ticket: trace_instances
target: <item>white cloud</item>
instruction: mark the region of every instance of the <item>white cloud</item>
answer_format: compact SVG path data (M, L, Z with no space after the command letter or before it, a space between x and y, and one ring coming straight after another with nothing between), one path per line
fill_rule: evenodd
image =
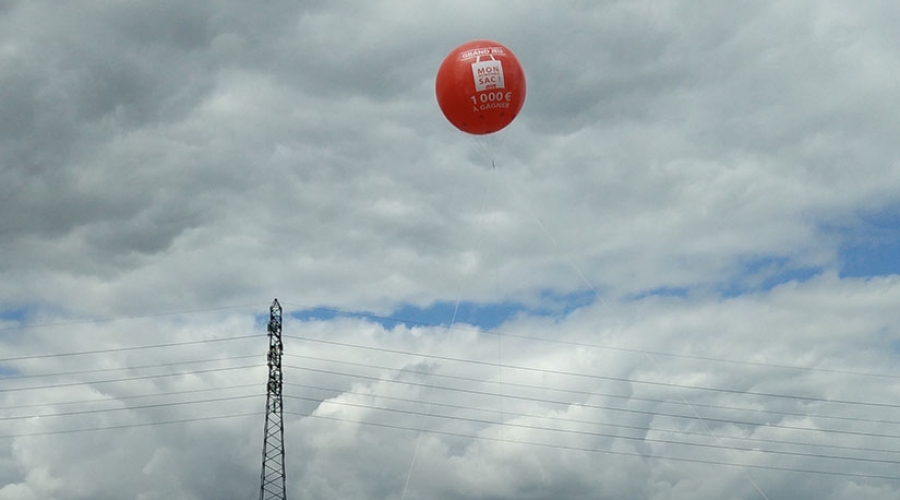
M264 375L264 313L271 297L283 298L288 312L322 306L366 314L286 321L288 479L291 497L396 498L713 498L894 498L899 484L894 478L895 384L897 276L842 278L845 239L867 214L895 209L898 197L896 89L894 79L896 8L884 1L849 8L839 2L755 3L434 2L418 7L393 1L350 6L324 2L274 2L251 7L229 2L82 3L76 8L36 1L0 3L0 288L0 500L43 498L243 498L257 491L262 417L209 418L260 412ZM469 139L444 122L433 96L433 75L446 52L466 39L492 37L513 49L527 70L529 98L512 127L488 139ZM381 318L419 309L431 315L418 324ZM495 332L477 331L478 312L497 315Z

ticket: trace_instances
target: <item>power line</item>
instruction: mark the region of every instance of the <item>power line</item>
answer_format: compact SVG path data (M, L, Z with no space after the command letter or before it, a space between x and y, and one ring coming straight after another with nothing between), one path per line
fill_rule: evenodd
M690 446L721 450L795 456L824 459L853 461L896 465L900 464L900 460L896 460L821 454L815 453L775 450L767 450L706 443L699 443L647 437L637 437L591 431L556 428L496 421L466 417L391 408L341 401L328 400L323 403L362 408L404 414L414 416L430 417L488 425L494 425L522 429L564 433L582 436L607 438L685 446ZM298 396L287 396L294 399L316 402L321 402L318 399Z
M42 431L4 435L0 435L0 439L9 439L53 435L100 431L115 430L168 425L192 422L234 418L245 417L258 417L262 414L259 412L249 413L218 415L152 422L119 425L100 427L81 428L46 431Z
M795 451L773 450L761 450L748 448L652 438L641 438L596 432L525 425L471 418L428 412L420 412L383 407L379 406L330 401L331 404L339 404L390 412L397 412L417 416L441 418L478 423L507 426L532 430L567 433L586 436L616 438L670 444L680 446L693 446L714 449L752 453L765 453L821 459L843 460L881 464L898 464L900 461L884 459L830 455ZM318 342L334 345L428 358L465 363L471 363L485 366L514 369L568 376L633 383L641 383L699 390L793 399L803 401L811 401L841 404L898 408L900 405L891 405L883 403L831 400L779 394L771 394L700 387L678 384L654 382L602 376L582 373L542 369L524 366L517 366L445 356L423 354L414 352L344 343L284 335L285 337L314 342ZM900 480L900 477L858 474L844 471L839 472L810 470L751 464L732 464L681 457L669 457L647 456L639 453L619 452L610 450L584 449L562 445L547 443L535 443L524 441L457 434L438 431L428 431L438 434L454 435L474 439L484 439L492 441L505 442L599 453L607 453L657 459L741 467L745 467L817 474L895 480ZM337 375L395 383L409 384L438 389L464 392L472 394L488 395L531 401L599 408L620 411L628 411L657 416L671 416L679 418L696 418L691 416L672 415L650 412L639 412L634 410L606 407L595 405L581 405L577 403L529 398L492 393L485 391L476 391L403 381L386 380L334 371L288 366L289 368L315 371ZM85 414L144 409L218 402L255 397L259 395L249 395L215 398L203 400L180 402L170 402L106 409L75 411L44 415L35 415L16 417L2 417L0 420L10 420L37 417L60 417ZM208 420L258 415L258 413L224 415L115 426L92 428L70 429L4 436L0 438L20 437L85 432L171 424L203 420ZM0 362L12 360L46 358L95 354L161 347L167 347L259 337L256 335L249 336L170 344L161 344L149 346L135 346L96 351L91 351L33 356L27 356L19 358L0 359ZM199 370L120 379L58 384L28 388L4 389L0 392L8 392L29 389L40 389L76 385L118 382L179 375L248 368L254 368L258 365L221 368L206 370ZM19 377L7 377L11 379L33 378L104 372L119 370L150 368L160 368L192 363L201 363L246 358L254 356L236 356L230 358L226 358L142 366L136 367L112 368L39 375L30 375ZM323 362L340 363L363 367L415 373L427 376L435 376L453 378L481 383L500 383L491 381L472 378L430 373L403 369L399 370L385 367L303 356L293 356L304 359L316 359ZM525 388L596 395L618 398L669 404L683 404L669 401L617 395L605 395L584 391L574 391L510 383L502 383L505 386L516 386ZM771 426L779 428L864 435L893 438L900 438L896 436L845 431L816 429L785 426ZM578 423L591 424L591 422L533 415L509 413L513 416L548 419ZM442 403L427 403L433 405L459 409L482 411L497 411L489 409ZM850 417L843 417L817 416L821 418L833 418L854 421L868 421L880 423L899 423L897 422L865 419ZM356 422L361 424L408 430L417 430L417 429L370 422ZM712 405L692 405L719 409L745 411L755 411L752 409L746 409ZM767 424L752 423L721 419L705 419L708 420L750 425L767 426ZM421 404L426 403L386 396L370 395L369 396ZM285 396L296 399L319 402L322 400L298 396ZM350 420L312 415L314 417L350 422ZM312 388L337 392L350 392L331 389L317 388L312 386L304 386ZM707 434L684 432L682 433L708 437L713 437ZM805 415L775 412L770 413L798 416L811 416ZM662 430L647 428L643 430L666 432ZM896 453L885 450L867 450L889 453ZM728 439L744 439L725 436L719 436ZM815 445L803 444L807 446L830 446L828 445ZM298 413L285 412L291 415L302 415ZM176 393L163 393L158 396ZM62 404L73 404L77 402L61 403ZM519 337L514 334L505 336ZM783 444L802 444L804 443L787 443ZM609 424L597 424L593 425L611 425Z
M26 360L77 356L86 355L105 354L117 352L158 348L173 347L240 340L260 337L257 335L245 335L233 337L208 339L194 341L156 344L136 346L129 346L96 350L47 354L29 355L5 358L0 358L0 362L9 362Z
M189 405L238 400L262 396L262 394L252 394L250 395L233 396L201 400L161 403L112 408L74 411L44 414L11 416L0 417L0 421L28 419L31 418L48 418L114 412L129 411Z
M216 362L229 361L240 359L259 358L259 355L243 355L241 356L234 356L217 358L213 358L149 365L128 366L115 368L104 368L39 374L21 375L15 375L0 377L0 380L18 380L40 378L63 377L88 374L130 370L137 370L153 368L160 368L184 365Z
M856 376L890 378L900 379L900 374L858 371L842 369L815 367L808 367L706 356L674 353L592 343L579 342L543 337L510 333L504 333L493 330L473 327L469 328L453 325L450 331L469 331L482 334L579 347L592 348L666 357L700 360L723 363L781 369L854 375ZM249 304L210 308L190 309L110 318L47 323L35 323L2 327L0 331L43 328L84 324L94 324L118 321L125 321L158 317L183 315L226 310L258 308L260 304ZM446 325L436 323L341 309L297 304L287 304L308 311L323 311L332 314L371 320L429 327L438 327L446 329ZM28 359L41 356L0 359L1 362L17 359ZM81 353L59 354L59 356L76 355ZM238 337L239 338L249 338L254 336Z
M200 370L173 372L169 373L141 376L124 378L77 382L53 384L38 386L11 388L0 388L0 393L37 390L64 387L122 382L158 378L207 373L254 368L259 368L260 365L255 364L253 365L248 365L232 367L216 368Z
M545 443L520 440L495 438L433 430L432 433L475 439L537 446L576 451L581 451L685 462L743 467L759 468L771 470L865 478L900 480L898 477L840 471L829 471L750 464L729 463L684 457L660 456L648 456L638 453L567 446L556 443ZM0 438L10 438L88 432L175 424L179 423L250 416L258 416L259 412L246 414L219 415L134 424L34 432L0 436ZM708 445L701 443L694 443L653 439L640 439L645 441L731 450L763 453L770 452L787 455L805 456L813 458L825 458L878 463L896 463L891 460L870 459L855 457L844 457L810 453L767 451ZM497 425L497 422L453 416L401 410L365 405L352 405L381 410L399 412L408 414L429 416ZM639 439L631 437L581 431L503 423L503 425L536 430L541 430L626 439ZM416 428L361 421L355 423L412 431ZM126 409L135 409L143 407L172 406L185 403L167 403L158 405L146 405ZM312 417L351 422L351 420L316 415ZM320 402L316 399L300 397L298 399ZM234 398L217 398L209 401L236 399ZM293 415L308 416L296 413L286 412ZM329 402L336 404L347 404L342 402Z
M308 342L404 355L422 357L506 369L510 369L583 378L659 386L701 391L756 396L814 402L892 408L900 408L900 404L845 400L839 400L807 396L727 389L666 382L642 380L582 373L560 370L503 364L495 362L474 360L463 358L414 352L388 348L316 339L309 337L284 335L285 337Z
M761 464L735 463L720 461L658 455L649 455L633 452L624 451L570 446L556 443L545 443L505 438L492 437L481 435L473 435L437 430L428 430L429 433L469 439L549 448L563 450L605 454L638 458L721 466L750 468L785 472L802 473L819 475L900 481L900 477L883 475L855 473L843 471L825 471L809 469L773 466ZM328 420L407 431L419 432L417 428L385 423L363 421L331 416L317 415L310 415L294 412L284 412L290 415Z
M599 409L627 413L692 420L698 419L695 415L682 415L670 413L616 407L584 403L576 403L549 399L519 396L467 389L455 388L407 381L389 380L328 370L303 367L285 366L289 368L343 376L353 378L392 383L418 386L449 391L474 394L532 402L570 406L575 405L585 408ZM793 430L831 434L851 435L895 439L900 439L900 435L894 435L859 431L815 428L775 424L710 417L703 417L707 421L736 425Z
M251 387L256 387L260 384L241 384L229 386L177 391L132 395L125 395L103 398L84 399L72 401L54 402L46 402L5 406L0 407L0 409L6 410L10 410L52 406L63 406L83 404L118 402L124 400L148 398L199 393L206 392L221 391L246 388Z
M900 425L900 421L859 417L790 412L784 411L730 406L701 403L695 403L643 397L631 395L624 395L593 391L566 389L503 381L498 381L455 375L443 374L405 368L398 368L311 356L285 354L286 357L333 363L337 364L390 371L400 373L408 373L431 377L436 377L471 382L545 391L549 391L588 396L596 396L635 401L722 410L785 416L790 416L839 420L884 424L893 424Z
M445 325L436 323L379 315L363 312L358 312L326 307L313 307L296 304L287 304L300 308L305 311L323 311L333 314L353 318L359 318L376 321L436 328L453 331L471 332L488 335L577 347L590 348L664 357L696 360L730 364L799 371L830 373L869 377L900 379L900 374L863 371L834 368L810 367L755 361L730 359L707 356L674 353L592 343L570 341L558 339L511 333L505 333L494 330L473 327L469 328L453 325L449 328Z
M721 393L787 399L795 401L850 405L865 407L879 407L893 409L900 407L900 405L878 402L859 400L833 399L792 394L785 394L706 387L645 380L635 380L618 377L607 377L582 373L576 373L559 370L543 370L526 366L518 366L445 356L424 354L420 352L414 352L376 347L371 347L372 350L413 357L420 357L466 363L503 369L507 368L525 370L540 373L579 377L627 383L647 384L668 387L706 391ZM724 419L705 419L727 423L745 424L764 427L786 428L794 430L832 432L854 435L862 435L880 438L887 437L896 439L900 437L886 434L829 429L823 430L792 426L772 426L765 423L732 421ZM786 412L772 412L772 414L818 418L833 418L850 422L897 423L893 421L833 415L815 415ZM845 370L820 369L807 371L816 371L857 375L878 376L883 374L852 372ZM325 341L327 344L369 350L370 346L346 343ZM741 364L764 366L768 368L780 368L801 369L803 368L767 364L743 363ZM697 416L671 415L677 418L697 419ZM683 403L693 407L716 407L716 405L694 405ZM319 340L303 337L291 337L316 342ZM646 412L652 416L666 416L651 412ZM748 411L754 410L745 408L733 410ZM564 344L581 345L576 343L560 342ZM419 372L423 376L435 375ZM879 452L889 452L886 450L871 450ZM659 353L636 351L644 353L659 354ZM506 397L504 393L495 396ZM627 410L613 408L614 410L623 411ZM886 378L898 378L893 375ZM668 400L664 403L674 404ZM817 474L823 471L812 471ZM386 367L376 367L382 370ZM815 457L817 454L807 454ZM709 361L723 361L711 359ZM721 409L732 410L726 407ZM800 453L793 451L787 453Z
M793 441L782 439L771 439L731 436L713 433L642 426L569 418L504 411L504 414L518 417L535 418L597 426L619 428L647 432L659 432L671 434L679 434L736 441L755 442L771 444L792 445L814 448L828 448L847 451L868 452L891 454L900 454L900 450L890 450L864 447ZM349 394L369 397L379 399L461 410L476 411L486 413L498 413L497 408L487 408L395 397L374 393L368 393L294 383L286 384L286 385L339 394ZM312 398L313 401L325 401L321 398ZM561 401L559 404L568 404Z
M564 401L521 397L517 396L507 396L489 392L446 387L437 385L388 380L389 382L412 385L423 386L430 388L448 390L473 394L506 397L536 402L549 403L569 406L574 404L581 407L606 409L655 415L660 413L608 407L597 405L582 405ZM36 417L45 417L129 410L135 409L172 406L184 404L194 404L194 402L179 402L107 409L76 411L56 414L32 415L0 418L0 420L7 420ZM893 451L880 449L861 449L857 447L845 447L825 444L805 443L744 438L739 438L731 436L717 436L725 439L777 442L783 444L794 444L806 446L815 446L887 453L898 453ZM581 423L629 428L648 431L653 430L710 437L708 434L660 429L654 429L616 424L581 421ZM200 389L202 390L185 391L124 397L113 400L106 399L101 401L116 401L129 398L168 395L208 391L212 389ZM446 403L430 402L430 405L468 409L480 411L497 411L492 409L451 405ZM339 389L317 387L289 383L290 386L308 387L320 390L336 392L346 392ZM332 374L375 380L381 380L374 377L362 377L352 374L328 371ZM374 394L369 394L369 396L402 401L404 399ZM199 401L200 402L223 401L235 398L235 396ZM23 405L16 407L5 407L9 409L40 406L47 406L47 402L40 405ZM86 401L75 401L64 403L50 403L55 405L81 403ZM551 417L519 414L519 416L529 416L543 418ZM248 387L256 384L245 384L237 387ZM823 430L819 429L800 428L802 430ZM691 418L687 416L675 415L681 418ZM725 422L736 422L730 419ZM573 421L571 418L562 420ZM411 400L404 400L408 402L415 402ZM253 395L240 397L253 397ZM759 425L767 424L750 423Z

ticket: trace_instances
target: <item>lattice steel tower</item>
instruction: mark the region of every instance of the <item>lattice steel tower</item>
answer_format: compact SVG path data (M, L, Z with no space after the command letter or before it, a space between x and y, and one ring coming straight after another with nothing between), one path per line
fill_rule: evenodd
M283 421L283 404L282 389L283 385L282 362L283 345L282 340L282 309L276 298L270 307L270 319L268 325L269 348L267 361L268 367L267 397L261 480L260 500L286 500L284 432Z

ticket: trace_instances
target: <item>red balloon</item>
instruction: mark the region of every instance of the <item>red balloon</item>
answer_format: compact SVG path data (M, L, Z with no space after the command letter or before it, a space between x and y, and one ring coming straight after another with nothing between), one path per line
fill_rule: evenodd
M501 130L514 120L524 103L526 92L526 84L524 72L518 60L511 50L496 42L488 40L474 40L459 46L449 53L438 69L435 88L438 104L446 118L461 131L477 135L489 134Z

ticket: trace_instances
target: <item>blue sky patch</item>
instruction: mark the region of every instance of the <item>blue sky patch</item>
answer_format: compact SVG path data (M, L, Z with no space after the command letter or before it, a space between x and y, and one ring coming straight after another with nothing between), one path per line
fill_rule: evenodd
M28 309L23 307L22 308L6 309L0 309L0 320L5 322L9 321L21 323L25 321L27 317L28 313Z
M804 282L821 273L824 269L814 266L797 265L789 258L781 256L767 256L749 259L741 264L739 273L729 281L718 286L717 290L723 297L735 297L744 294L770 290L780 285L791 282Z
M437 325L464 324L470 324L486 329L494 328L506 321L529 310L524 305L512 302L507 302L484 304L462 300L457 307L456 302L438 302L424 308L410 305L406 305L398 309L391 314L392 318L400 319L409 326L420 324Z
M840 277L871 277L896 274L900 274L900 237L892 242L873 242L850 245L841 248L840 253L841 270Z
M679 298L686 297L689 292L689 287L676 287L664 286L635 293L625 297L625 300L638 301L650 297L675 297Z
M852 225L830 227L826 230L837 233L841 240L838 252L840 267L840 277L870 277L900 274L900 204L880 210L861 214L854 220Z
M551 317L563 317L575 310L593 303L596 294L590 291L561 294L548 291L540 293L534 305L511 301L492 303L481 303L470 301L453 302L449 301L439 301L425 307L407 304L384 316L364 312L348 311L326 308L314 308L290 312L290 317L303 321L315 320L326 321L341 317L355 317L382 324L386 328L392 328L401 323L407 327L424 326L447 326L451 324L470 324L482 329L493 329L520 315Z
M350 318L358 318L378 323L389 329L401 324L408 327L427 326L448 326L452 323L457 324L465 323L486 329L494 328L518 314L529 311L524 305L516 303L480 304L472 302L460 302L457 308L456 302L440 301L425 307L405 305L386 315L378 315L373 313L353 311L345 311L327 308L315 308L291 312L291 317L303 321L328 321L339 317Z

